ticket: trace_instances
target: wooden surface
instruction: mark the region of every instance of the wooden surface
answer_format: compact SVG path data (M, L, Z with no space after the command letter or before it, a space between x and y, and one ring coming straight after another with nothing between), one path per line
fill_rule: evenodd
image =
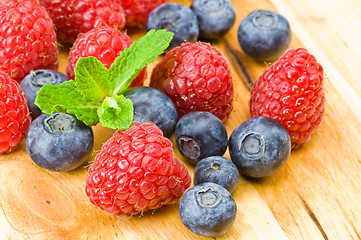
M290 47L306 47L316 56L325 69L326 109L324 120L308 144L293 152L287 163L280 172L271 177L259 180L241 179L238 187L233 194L238 207L236 221L228 232L216 239L276 239L361 239L361 133L361 82L360 78L361 58L361 49L359 40L361 36L361 1L318 0L291 1L285 0L232 0L238 12L235 25L224 39L214 44L224 52L230 61L235 88L234 109L226 125L229 134L239 124L249 117L248 108L250 81L254 81L262 72L268 64L255 62L243 53L237 42L237 28L242 19L253 10L261 9L278 11L289 20L293 33ZM85 177L88 165L67 173L60 173L44 170L36 166L27 155L23 142L15 152L0 157L0 239L178 239L204 239L188 231L181 222L178 213L178 204L163 207L153 212L147 212L142 215L120 219L105 213L91 204L84 193ZM96 141L91 160L114 131L97 126L94 129ZM60 57L60 71L65 71L67 54L65 48L59 48L61 52ZM128 30L134 41L145 32ZM149 65L148 78L151 69L157 61ZM190 1L174 1L190 5ZM192 175L194 167L187 165ZM182 159L176 149L177 156ZM228 151L224 156L229 157Z

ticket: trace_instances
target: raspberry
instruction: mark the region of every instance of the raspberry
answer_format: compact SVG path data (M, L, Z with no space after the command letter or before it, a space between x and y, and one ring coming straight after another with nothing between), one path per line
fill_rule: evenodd
M68 61L68 65L66 71L67 75L70 79L74 79L75 75L74 70L76 63L80 57L84 57L93 56L103 63L106 68L109 68L121 51L130 46L132 42L127 34L109 26L104 26L106 27L95 28L84 34L78 37L70 51ZM147 72L145 67L132 82L131 86L139 86L143 85Z
M58 39L63 42L73 43L80 33L85 33L96 27L103 26L109 26L120 29L124 28L125 22L125 16L123 8L122 8L119 0L43 0L39 0L39 3L45 7L53 21L57 32Z
M27 0L3 0L0 6L0 70L19 82L32 70L41 68L54 69L56 70L58 66L58 54L56 38L56 34L53 28L53 23L45 9L35 1Z
M169 1L170 0L120 0L126 15L126 25L132 27L143 27L145 26L150 12L158 6Z
M323 67L317 62L316 58L305 49L299 48L297 49L290 49L285 52L282 57L267 69L263 73L255 82L251 91L250 108L251 116L263 116L272 118L282 124L288 131L291 138L292 148L297 148L306 143L310 140L312 134L320 124L324 115L325 105L325 99L323 87Z
M25 135L28 128L31 122L31 118L27 104L27 101L25 95L21 90L18 82L12 79L7 75L3 72L0 72L0 154L11 152L13 150L14 150L20 141Z
M86 193L92 203L110 214L122 216L127 215L134 215L152 209L156 209L163 205L171 204L177 201L191 184L191 177L184 163L173 156L172 144L170 140L162 136L162 131L152 122L144 123L133 123L128 130L117 130L114 134L103 146L101 150L96 156L93 163L90 167L86 179Z
M169 96L176 106L178 112L179 118L187 113L195 111L207 111L215 115L224 123L232 110L233 90L233 83L228 61L221 51L207 43L203 42L191 43L188 42L169 51L159 63L154 68L151 77L150 86L159 89Z

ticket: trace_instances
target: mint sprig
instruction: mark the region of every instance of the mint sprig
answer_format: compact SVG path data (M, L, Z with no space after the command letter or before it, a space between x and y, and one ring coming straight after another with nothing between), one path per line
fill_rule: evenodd
M122 95L140 71L159 56L169 45L174 33L161 29L163 30L150 30L142 37L137 41L132 43L130 47L121 52L108 70L97 58L93 57L79 58L75 68L75 80L66 81L59 85L44 85L38 92L34 103L45 113L49 115L58 112L73 114L80 120L90 127L95 125L100 122L105 127L116 129L128 129L133 121L133 103Z

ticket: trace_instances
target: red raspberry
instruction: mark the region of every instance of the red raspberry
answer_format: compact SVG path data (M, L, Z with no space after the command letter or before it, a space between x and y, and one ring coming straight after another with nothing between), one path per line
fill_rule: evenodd
M53 23L45 9L34 0L3 0L0 6L0 70L8 74L13 79L19 82L32 70L43 68L54 69L56 70L58 66L58 52L55 32L53 28Z
M159 63L154 68L151 77L150 86L159 89L171 98L176 107L180 118L187 113L194 111L207 111L215 115L224 123L232 110L233 90L233 83L228 61L221 51L207 43L201 42L195 43L186 43L169 51Z
M27 104L27 101L25 95L21 90L18 82L12 79L6 74L4 72L0 72L0 154L11 152L17 146L20 141L25 135L28 128L31 122L31 118Z
M126 25L132 27L143 27L145 26L150 12L155 8L164 3L166 3L170 0L120 0L126 15Z
M319 64L314 56L309 53L306 49L300 48L296 49L290 49L286 51L282 57L267 69L263 73L255 82L251 91L250 110L251 116L263 116L272 118L281 123L288 131L291 137L292 147L297 148L310 140L311 135L321 123L325 108L325 99L323 87L323 67Z
M58 39L63 42L73 43L76 39L79 33L85 33L96 27L103 26L109 26L120 29L124 27L125 23L125 14L120 2L120 0L47 0L39 0L39 3L45 7L48 11L50 16L53 20L57 33Z
M109 26L104 26L106 27L95 28L84 34L78 37L70 51L68 61L68 65L66 71L67 75L70 79L74 79L75 75L74 70L76 63L80 57L84 57L93 56L95 57L104 64L106 68L109 68L111 65L124 49L129 47L132 42L127 34ZM147 73L145 67L132 82L131 86L139 86L143 85Z
M173 156L172 142L163 136L161 130L152 122L145 123L133 123L128 130L117 130L111 138L105 143L92 164L86 177L86 193L92 203L111 214L118 215L134 215L152 209L156 209L163 205L171 204L177 201L191 184L191 178L185 164Z

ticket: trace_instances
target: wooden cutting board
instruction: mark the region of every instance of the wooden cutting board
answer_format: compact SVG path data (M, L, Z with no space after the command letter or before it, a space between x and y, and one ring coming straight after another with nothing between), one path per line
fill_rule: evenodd
M229 134L242 122L249 118L248 104L251 84L269 64L256 62L244 54L237 41L237 30L240 22L251 11L259 9L278 11L289 20L293 33L290 47L305 47L315 55L324 67L326 76L325 83L327 102L324 120L308 144L292 152L291 156L280 172L271 177L257 180L242 178L236 190L233 194L238 207L236 221L229 231L217 239L348 239L361 239L361 190L360 186L361 174L361 110L361 83L359 79L361 63L361 50L359 46L360 31L355 29L361 25L361 3L352 0L340 1L334 0L304 1L270 0L233 0L237 13L235 25L223 39L213 44L224 52L230 62L235 88L234 109L225 125ZM204 239L192 233L182 224L178 214L178 203L145 213L140 216L121 218L109 215L91 204L84 192L85 178L89 164L67 173L52 172L37 167L28 156L23 141L16 151L0 157L0 239L111 239ZM96 141L89 163L114 131L96 125L94 132ZM60 71L64 72L67 64L68 48L59 46ZM134 41L144 34L145 30L127 29L128 33ZM148 80L152 69L159 59L148 66ZM176 1L189 6L192 0ZM174 148L176 156L184 161L176 148ZM192 176L194 166L187 165ZM224 156L229 158L228 151Z

